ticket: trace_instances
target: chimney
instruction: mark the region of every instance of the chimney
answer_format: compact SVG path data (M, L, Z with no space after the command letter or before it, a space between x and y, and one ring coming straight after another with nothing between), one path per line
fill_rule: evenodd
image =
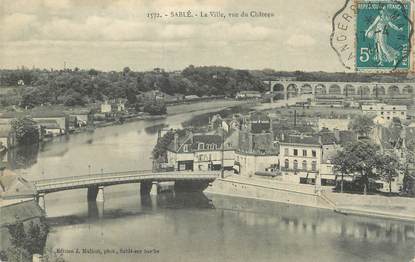
M304 133L302 131L300 134L300 139L303 140L304 138Z
M322 139L321 135L318 135L318 142L321 146L322 144Z
M285 137L284 132L282 132L281 135L281 141L284 141Z
M177 133L178 132L174 133L174 150L177 151L179 146L178 144L179 136Z
M334 131L334 135L337 142L341 141L340 140L340 131L339 130L335 128Z
M193 139L193 134L192 130L188 129L186 131L186 136L188 140L192 143L194 142Z

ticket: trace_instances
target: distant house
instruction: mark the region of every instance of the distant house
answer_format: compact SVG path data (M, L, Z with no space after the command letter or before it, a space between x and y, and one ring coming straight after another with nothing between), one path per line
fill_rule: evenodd
M156 100L157 101L165 100L166 96L166 94L158 90L149 90L151 91L144 92L138 95L137 96L137 100L141 102L152 101Z
M127 101L126 99L121 99L115 99L108 101L109 100L104 101L101 105L101 113L111 113L124 112L125 110L125 105Z
M188 95L184 96L184 99L187 100L196 100L200 99L200 97L196 95Z
M105 101L101 104L101 107L100 112L103 113L108 113L112 112L112 107L110 103L107 100Z
M319 118L317 122L318 130L319 131L323 129L324 128L326 128L331 131L336 130L334 129L341 130L348 130L348 127L351 120L350 118L333 118L335 119L327 118Z
M44 130L46 136L59 136L65 134L64 132L59 125L56 120L50 120L46 119L48 120L38 120L36 121L39 125L41 128L41 130Z
M407 106L405 105L392 105L379 103L377 104L362 105L362 111L363 113L372 115L376 116L374 122L380 124L389 124L392 122L393 118L397 118L401 120L406 120L407 118Z
M241 91L236 94L235 99L259 99L263 97L259 91Z
M0 116L0 124L10 124L11 121L16 118L21 117L27 116L31 116L32 118L35 122L44 121L48 122L49 121L56 121L62 131L62 134L66 134L69 130L69 117L67 114L60 112L41 112L23 113L9 112L5 112L7 113L2 113Z
M16 146L17 143L14 132L13 132L11 127L10 125L0 124L0 153L15 146Z

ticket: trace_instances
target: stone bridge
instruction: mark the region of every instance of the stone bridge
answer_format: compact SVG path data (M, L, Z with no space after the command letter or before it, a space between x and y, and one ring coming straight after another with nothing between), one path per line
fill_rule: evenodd
M331 82L295 81L267 80L263 82L270 86L271 92L284 94L284 98L286 99L300 95L307 94L315 96L326 96L349 97L366 97L364 98L373 97L392 97L390 98L396 97L409 98L413 97L415 89L415 83L393 83L371 82Z
M220 171L194 171L190 172L186 171L158 172L154 172L150 170L138 170L132 171L94 174L77 176L47 179L32 181L36 190L36 198L40 206L45 210L45 203L44 198L45 194L67 190L78 189L84 188L88 190L87 197L88 201L104 201L104 187L114 185L132 183L140 183L140 192L142 195L151 194L157 194L159 182L174 182L175 190L182 191L201 191L207 187L213 181L220 176Z

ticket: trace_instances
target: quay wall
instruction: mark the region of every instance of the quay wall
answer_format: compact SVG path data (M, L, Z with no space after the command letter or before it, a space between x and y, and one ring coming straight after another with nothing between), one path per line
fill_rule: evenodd
M342 214L374 217L388 219L410 221L415 221L415 198L399 197L393 197L377 195L369 195L338 193L330 192L330 189L324 189L320 192L316 190L315 186L311 185L289 183L273 180L241 177L237 176L231 176L221 179L216 179L204 192L210 194L216 194L270 201L316 208L332 210Z
M266 180L238 177L229 177L222 179L217 179L204 191L205 193L218 194L233 196L271 201L310 207L328 209L332 209L332 207L317 194L314 186L308 185L286 183L278 181Z

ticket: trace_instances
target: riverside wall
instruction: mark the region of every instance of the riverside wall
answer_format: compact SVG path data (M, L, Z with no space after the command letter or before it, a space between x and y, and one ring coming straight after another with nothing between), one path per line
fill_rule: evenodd
M322 200L316 190L315 186L309 185L286 183L278 181L231 176L223 179L217 179L203 192L214 194L218 194L263 200L271 201L304 206L327 209L334 209L323 198Z
M312 185L288 183L274 180L242 177L232 175L228 177L215 180L204 192L210 194L218 194L276 202L330 210L347 215L355 215L407 221L415 221L415 198L397 197L392 197L377 195L368 195L337 193L330 192L330 189L323 189L321 193Z

